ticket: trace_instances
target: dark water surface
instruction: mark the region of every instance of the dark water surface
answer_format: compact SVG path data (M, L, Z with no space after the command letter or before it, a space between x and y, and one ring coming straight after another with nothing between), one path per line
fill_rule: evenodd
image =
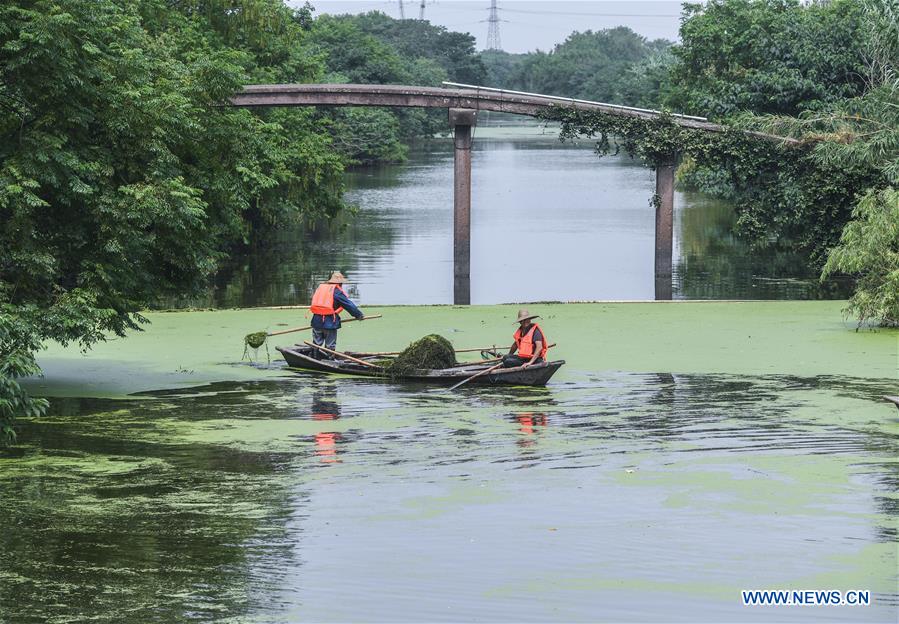
M654 211L649 202L654 189L654 171L622 156L597 158L590 143L564 144L537 128L487 128L477 130L474 144L472 214L472 303L481 304L524 301L619 300L653 300ZM452 144L438 140L415 148L406 164L359 171L348 175L349 199L359 210L342 231L309 233L301 228L287 229L239 257L216 278L216 289L203 304L218 307L307 304L312 288L334 268L341 268L353 279L353 295L366 304L431 304L452 302ZM732 206L697 193L678 193L676 197L674 297L690 299L786 299L839 298L845 293L833 286L822 287L799 255L774 251L752 251L731 234L735 218Z
M300 375L251 383L221 383L189 390L136 396L132 400L54 399L49 415L23 424L21 446L0 456L0 622L72 622L293 621L896 621L897 420L878 396L893 390L894 382L831 377L573 373L549 389L473 389L467 393ZM875 603L870 607L749 609L740 606L740 589L871 589Z

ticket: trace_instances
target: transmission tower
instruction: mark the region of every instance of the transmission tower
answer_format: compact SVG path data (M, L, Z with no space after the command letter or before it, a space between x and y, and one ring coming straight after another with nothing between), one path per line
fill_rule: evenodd
M419 17L419 21L423 21L424 20L425 8L425 4L426 4L425 0L421 0L420 3Z
M403 20L405 19L404 6L404 0L399 0L398 5L399 3L399 9L400 19Z
M490 12L488 20L489 28L488 26L487 49L490 50L502 50L499 24L501 20L500 20L498 15L497 0L491 0Z

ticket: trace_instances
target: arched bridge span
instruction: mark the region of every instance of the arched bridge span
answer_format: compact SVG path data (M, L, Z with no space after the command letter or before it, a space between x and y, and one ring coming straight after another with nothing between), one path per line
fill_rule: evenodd
M454 130L454 304L470 304L470 238L472 126L476 125L478 111L491 111L536 116L548 109L561 107L612 115L648 119L659 118L661 112L589 101L450 83L443 83L453 88L394 85L345 84L285 84L249 85L230 99L232 104L239 107L294 106L356 106L444 108L449 110L449 122ZM658 198L655 225L655 299L672 299L673 207L675 162L656 167L656 194ZM671 114L672 121L684 127L711 132L722 132L725 128L700 117Z

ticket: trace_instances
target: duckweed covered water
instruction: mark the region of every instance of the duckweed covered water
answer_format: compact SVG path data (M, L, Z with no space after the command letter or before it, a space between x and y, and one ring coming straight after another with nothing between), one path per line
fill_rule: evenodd
M838 304L803 304L688 304L543 306L541 323L569 363L546 389L473 387L463 392L366 380L295 374L276 368L238 366L242 328L297 320L280 310L156 315L147 334L104 346L97 359L52 349L42 361L48 371L69 371L64 384L51 377L32 383L54 396L48 415L22 423L21 446L0 455L0 621L181 622L189 619L228 621L594 621L599 620L896 621L899 420L895 408L879 398L896 392L897 332L853 333L832 316ZM453 337L457 347L487 346L511 333L513 308L384 308L384 323L341 332L341 345L382 350L433 330ZM749 609L740 606L740 589L870 589L874 603L869 607ZM103 370L111 381L71 391ZM177 343L188 348L169 359L158 356Z

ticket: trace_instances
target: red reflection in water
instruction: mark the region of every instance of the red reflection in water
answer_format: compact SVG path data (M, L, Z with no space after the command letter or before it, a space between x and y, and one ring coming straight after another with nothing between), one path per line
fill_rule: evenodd
M538 428L547 426L547 418L545 414L528 412L516 415L516 419L520 425L519 432L524 436L516 442L521 446L531 446L535 442L534 437Z
M321 432L314 435L316 447L316 454L322 463L340 463L341 461L337 456L337 443L341 437L339 433L333 432Z

